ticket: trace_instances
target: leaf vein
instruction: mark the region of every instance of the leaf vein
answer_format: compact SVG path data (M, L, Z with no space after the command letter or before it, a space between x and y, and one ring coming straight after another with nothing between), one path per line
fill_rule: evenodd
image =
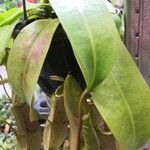
M80 14L82 19L83 19L83 20L85 24L84 24L86 28L84 29L86 29L89 36L89 40L91 44L91 49L93 53L92 52L93 60L93 74L92 79L90 83L88 88L90 88L88 90L91 88L95 78L96 74L96 56L95 58L96 54L95 53L96 49L94 44L93 37L91 33L91 31L85 16L84 16L82 12L81 14L81 11L75 2L76 6L76 7Z

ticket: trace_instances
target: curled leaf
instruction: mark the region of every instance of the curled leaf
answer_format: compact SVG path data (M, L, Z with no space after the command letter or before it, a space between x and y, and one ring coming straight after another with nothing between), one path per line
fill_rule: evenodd
M38 79L42 66L48 50L54 33L59 23L60 22L56 19L52 20L53 19L42 19L44 20L39 20L32 23L25 27L20 33L17 37L11 50L9 55L8 62L8 77L11 84L13 88L18 95L20 97L25 101L31 106L33 93Z

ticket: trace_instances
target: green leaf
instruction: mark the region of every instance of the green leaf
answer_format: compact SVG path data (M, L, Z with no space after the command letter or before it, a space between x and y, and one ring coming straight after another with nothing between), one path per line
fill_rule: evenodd
M46 55L48 50L54 33L59 23L57 19L45 19L37 21L36 21L30 24L23 29L17 37L11 50L9 55L8 62L8 77L11 84L13 88L22 99L24 100L31 106L32 102L32 98L35 87Z
M69 121L70 127L70 149L72 150L76 150L77 142L78 121L78 105L80 97L82 93L82 91L79 85L71 75L68 75L65 81L64 86L64 103L67 116ZM100 150L100 146L97 135L92 123L91 116L91 111L89 107L86 102L85 100L83 103L83 112L82 125L83 123L82 129L81 140L81 144L80 144L82 148L80 149L89 150Z
M22 14L23 13L21 8L15 8L17 7L13 8L3 13L0 13L0 27L3 26L11 24L18 20L20 18Z
M92 95L96 106L117 139L121 145L125 150L137 150L150 139L150 130L149 126L150 120L150 103L149 101L150 97L150 93L149 88L143 79L135 65L133 61L130 57L125 47L120 50L118 60L112 70L108 77L104 80L102 84L98 85L95 89L93 89Z
M60 86L55 93L55 95L53 95L51 103L51 111L45 126L43 138L44 144L44 149L47 150L58 150L59 148L62 144L65 139L67 132L68 129L67 128L68 122L64 107L63 86Z
M0 64L2 64L2 62L4 59L6 55L6 51L5 50L10 39L14 28L17 22L10 25L8 25L1 27L0 28Z
M101 82L108 74L111 70L113 65L116 60L118 52L120 48L120 38L112 17L111 16L102 0L51 0L51 4L66 32L70 40L74 53L79 64L87 84L87 89L90 90ZM107 44L110 43L112 44Z
M10 39L14 28L17 23L19 18L20 18L22 13L22 9L17 8L13 8L3 13L0 13L0 64L2 64L2 62L6 56L6 52L5 50Z
M15 8L9 9L10 10L3 12L5 13L0 13L0 27L3 26L11 24L16 21L20 19L22 16L23 18L23 10L22 6L21 8L13 7ZM51 7L48 5L42 3L34 4L29 4L28 2L27 7L27 13L29 13L29 16L31 12L37 13L35 12L40 12L42 7L47 8L49 8L49 12ZM43 16L39 16L39 18L42 17L43 19ZM29 19L31 19L30 17ZM38 15L37 16L38 18Z

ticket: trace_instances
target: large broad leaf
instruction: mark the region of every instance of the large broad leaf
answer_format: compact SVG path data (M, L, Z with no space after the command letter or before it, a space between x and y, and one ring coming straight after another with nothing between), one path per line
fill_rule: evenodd
M78 124L78 105L79 101L82 91L79 85L71 75L68 75L68 76L65 81L64 86L64 103L67 116L69 121L70 127L70 149L72 150L76 150L77 142ZM82 132L81 136L80 145L81 149L86 150L100 150L100 146L99 141L92 123L91 117L91 113L90 108L86 102L84 99L82 123L83 124L81 132Z
M118 35L112 16L108 13L102 0L52 0L52 5L58 16L69 38L73 48L74 52L85 78L87 85L87 90L92 91L92 94L95 104L120 144L126 150L137 150L141 146L148 140L150 139L150 130L149 126L150 120L150 93L149 89L129 55L126 49L123 45Z
M136 67L129 55L126 49L123 47L119 54L119 58L108 77L104 80L102 84L98 85L95 89L93 89L92 95L95 103L98 109L101 113L107 123L117 139L124 149L129 150L136 150L150 139L150 129L149 125L150 121L150 93L149 88L146 84Z
M102 0L52 0L51 2L53 7L59 18L69 38L74 51L74 53L80 66L86 81L87 85L87 89L89 90L97 85L107 76L111 69L116 59L118 51L120 47L120 38L112 17L111 16ZM107 44L110 43L112 44Z
M36 21L32 23L23 29L17 37L11 50L9 55L8 62L8 74L9 80L13 88L22 99L25 100L31 107L32 101L33 91L34 91L42 66L43 63L48 50L55 30L59 23L57 19L53 20L49 19L42 20Z
M67 124L68 126L68 122L64 107L64 103L63 88L61 85L57 90L55 94L56 95L53 95L51 103L52 103L51 110L50 114L48 118L49 121L47 121L45 126L43 138L44 148L46 150L58 150L64 141L68 130Z

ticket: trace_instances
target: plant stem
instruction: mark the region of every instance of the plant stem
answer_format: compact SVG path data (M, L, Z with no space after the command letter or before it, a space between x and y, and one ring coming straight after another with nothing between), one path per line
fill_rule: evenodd
M80 139L81 134L82 122L82 103L85 98L86 94L87 94L87 90L85 89L81 96L79 100L78 111L78 125L77 138L77 145L76 150L80 150L80 141L81 137Z
M23 10L24 16L24 20L27 20L27 16L26 5L26 1L25 0L21 1L23 2Z

